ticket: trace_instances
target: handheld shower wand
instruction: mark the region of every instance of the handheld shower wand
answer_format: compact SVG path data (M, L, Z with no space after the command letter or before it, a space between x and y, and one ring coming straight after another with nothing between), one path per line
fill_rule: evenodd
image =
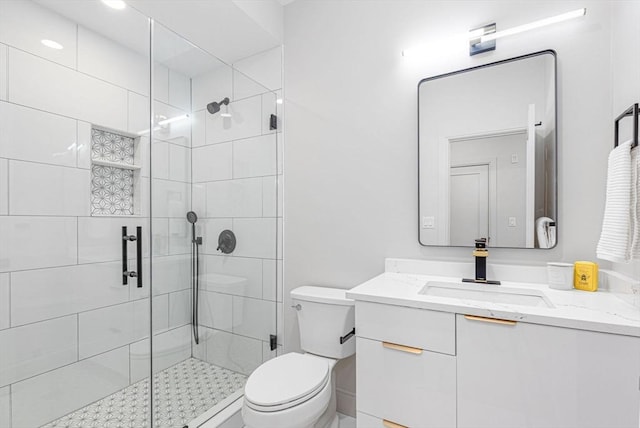
M195 224L197 221L197 216L195 212L189 211L186 216L188 222L191 223L192 229L192 263L191 267L192 277L192 327L195 343L199 345L199 333L198 329L199 325L198 314L199 288L199 250L198 246L202 244L202 237L196 237L196 231Z

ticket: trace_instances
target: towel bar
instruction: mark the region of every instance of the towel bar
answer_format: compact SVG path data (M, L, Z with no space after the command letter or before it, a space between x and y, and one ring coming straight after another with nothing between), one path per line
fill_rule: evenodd
M615 135L614 140L614 147L617 147L619 143L619 121L624 118L629 116L633 116L634 121L633 132L633 140L631 148L638 147L638 136L639 104L635 103L621 114L615 119L614 132Z

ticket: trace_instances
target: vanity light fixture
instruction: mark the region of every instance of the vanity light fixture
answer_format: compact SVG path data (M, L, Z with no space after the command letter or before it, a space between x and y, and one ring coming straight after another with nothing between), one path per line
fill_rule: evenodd
M111 8L118 10L122 10L126 8L126 3L122 0L102 0L103 3Z
M470 55L475 55L479 53L495 50L495 40L502 37L513 35L546 26L583 16L586 14L586 8L582 8L573 11L535 21L530 23L518 26L502 31L496 31L496 27L495 23L469 31L469 50Z
M62 45L59 43L52 40L46 39L42 39L41 42L44 46L54 49L59 50L63 49L63 45Z

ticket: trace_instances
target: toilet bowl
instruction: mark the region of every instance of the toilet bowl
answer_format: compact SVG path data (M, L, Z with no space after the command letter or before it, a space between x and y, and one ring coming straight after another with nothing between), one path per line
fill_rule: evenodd
M242 414L246 428L339 428L339 420L336 412L335 379L334 367L339 359L345 358L355 353L355 338L351 333L355 325L354 302L345 297L345 290L306 286L295 289L291 293L294 307L297 311L300 329L301 346L305 353L290 353L279 356L262 364L249 377L245 386Z

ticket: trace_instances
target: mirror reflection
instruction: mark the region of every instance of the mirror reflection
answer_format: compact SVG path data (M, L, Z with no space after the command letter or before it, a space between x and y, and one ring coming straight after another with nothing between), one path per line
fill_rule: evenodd
M554 51L544 51L499 62L424 79L418 85L419 109L419 240L422 245L447 246L473 246L475 239L486 238L489 247L552 248L557 242L556 159L556 58Z

